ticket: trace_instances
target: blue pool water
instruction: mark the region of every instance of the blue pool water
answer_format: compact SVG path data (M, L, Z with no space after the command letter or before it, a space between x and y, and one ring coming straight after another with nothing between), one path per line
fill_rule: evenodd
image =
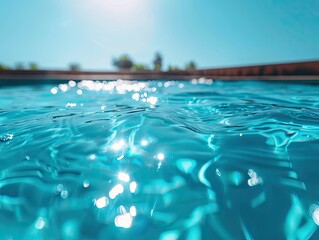
M189 81L147 81L133 82L119 81L99 82L87 81L37 85L1 86L0 92L0 239L155 239L164 240L187 239L319 239L318 227L319 221L319 85L311 84L243 81L225 82L200 79Z

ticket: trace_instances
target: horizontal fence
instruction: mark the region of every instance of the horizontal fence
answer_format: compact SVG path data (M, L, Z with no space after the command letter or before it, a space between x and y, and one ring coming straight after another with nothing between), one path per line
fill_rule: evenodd
M114 72L92 71L63 71L41 70L0 70L0 79L11 80L60 80L81 80L85 79L90 80L114 80L118 79L129 80L148 80L165 79L188 80L196 78L203 78L227 80L319 80L319 61L314 61L310 62L302 62L294 63L274 64L251 66L233 67L209 69L189 70L163 71L118 71Z

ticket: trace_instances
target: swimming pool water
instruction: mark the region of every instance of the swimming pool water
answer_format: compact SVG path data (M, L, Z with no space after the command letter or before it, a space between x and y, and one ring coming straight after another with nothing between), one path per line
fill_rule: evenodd
M186 239L318 239L319 211L319 85L309 84L244 81L214 81L201 79L189 81L147 81L129 82L120 80L103 82L88 81L22 86L1 86L0 94L0 239L158 239L163 240Z

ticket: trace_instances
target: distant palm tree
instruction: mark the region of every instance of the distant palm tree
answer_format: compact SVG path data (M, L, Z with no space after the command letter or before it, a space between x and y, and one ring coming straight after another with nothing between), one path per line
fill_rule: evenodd
M153 62L154 66L154 70L159 71L161 71L162 65L162 57L160 53L158 51L155 55L154 61Z
M113 65L119 69L120 70L130 70L133 66L134 64L132 59L126 54L122 55L117 59L115 57L113 60Z
M188 70L195 70L196 68L196 63L193 61L189 61L191 62L187 63L185 69Z

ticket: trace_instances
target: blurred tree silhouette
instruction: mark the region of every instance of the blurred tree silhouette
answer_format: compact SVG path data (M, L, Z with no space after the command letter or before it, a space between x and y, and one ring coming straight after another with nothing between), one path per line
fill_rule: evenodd
M39 70L39 68L37 64L35 63L30 63L29 65L29 69L32 70Z
M154 70L159 71L161 71L162 67L162 57L160 53L158 51L155 55L154 61L153 62L154 66Z
M23 64L22 63L18 63L15 65L15 69L18 70L24 70L25 68Z
M79 64L75 63L71 63L69 66L69 70L72 71L80 71L81 68Z
M196 68L196 63L193 61L189 61L191 62L187 63L185 69L188 70L195 70Z
M136 71L141 70L150 70L149 66L148 66L144 64L134 64L132 68L132 70L138 70Z
M178 66L174 66L170 65L168 67L168 71L176 71L181 70Z
M126 54L122 55L118 58L119 59L114 58L112 64L120 70L130 70L133 66L134 64L132 59Z
M0 64L0 70L9 70L10 68L2 64Z

